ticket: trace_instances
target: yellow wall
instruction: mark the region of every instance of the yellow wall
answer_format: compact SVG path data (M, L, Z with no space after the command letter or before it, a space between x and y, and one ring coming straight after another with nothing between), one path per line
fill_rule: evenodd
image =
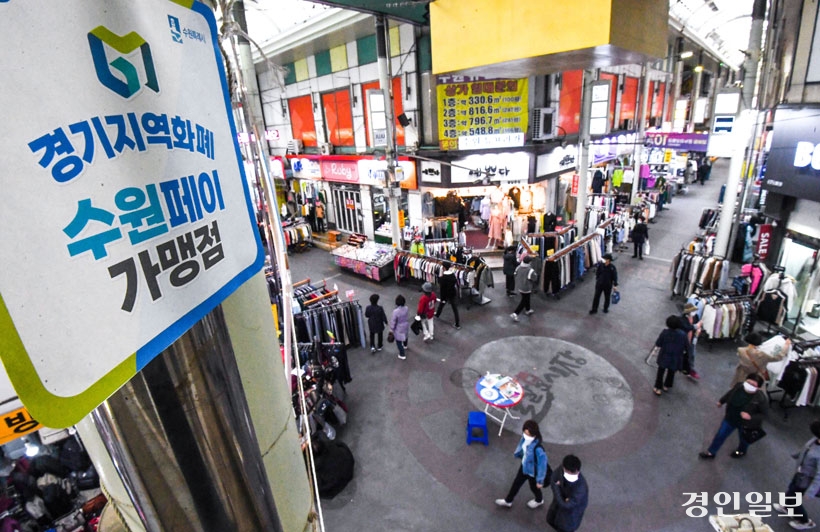
M668 0L515 0L437 0L430 4L431 38L434 73L451 72L527 58L534 58L610 45L653 57L665 57L668 20ZM584 65L567 64L566 69L583 68Z

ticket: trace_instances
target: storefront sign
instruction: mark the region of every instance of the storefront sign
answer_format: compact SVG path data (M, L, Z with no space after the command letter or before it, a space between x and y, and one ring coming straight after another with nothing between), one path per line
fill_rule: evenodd
M457 83L446 83L437 85L438 121L441 149L447 150L459 149L459 137L491 136L504 134L517 133L526 134L528 126L528 79L505 79Z
M322 175L321 165L318 161L305 158L299 158L297 159L291 159L291 164L293 176L296 178L305 179L321 179Z
M605 138L594 141L590 146L592 158L591 164L595 165L615 159L619 156L624 154L633 153L637 136L636 132L624 134Z
M781 194L820 202L820 132L817 128L817 116L820 112L820 107L805 106L801 107L781 106L775 110L771 147L766 165L765 174L762 179L762 188Z
M420 177L422 182L437 183L441 183L442 180L441 175L441 162L425 161L421 160L420 163Z
M578 146L573 144L564 147L558 146L554 148L551 152L538 156L536 164L536 176L540 177L557 173L565 172L575 168L578 152Z
M526 183L529 178L529 163L531 155L525 152L513 152L511 153L489 154L474 154L464 158L455 160L451 169L451 183L478 184L485 182L511 182Z
M31 415L26 408L19 408L19 409L0 415L0 445L3 445L24 435L43 428L43 427L37 420L33 419Z
M580 178L578 174L573 174L572 178L571 191L571 195L576 197L579 191L579 182Z
M193 2L190 8L168 0L68 0L61 2L33 1L0 3L0 71L5 72L0 99L14 103L3 111L8 127L1 148L3 196L0 200L0 239L7 251L0 260L0 356L19 397L35 418L46 426L58 428L74 425L262 267L264 260L238 145L213 11L203 3ZM197 72L194 84L189 72Z
M661 148L679 151L685 151L706 152L709 139L709 134L685 133L653 132L646 132L645 137L646 143L655 148Z
M365 159L361 159L357 161L358 167L359 183L374 186L381 187L385 187L385 180L384 175L387 171L387 160ZM416 174L416 163L411 160L399 160L395 178L399 179L400 188L414 190L418 189Z
M359 183L358 161L327 161L323 160L321 163L321 171L323 179L329 181L352 183Z
M758 227L758 239L756 253L755 253L761 260L765 260L768 257L773 228L771 224L763 224Z

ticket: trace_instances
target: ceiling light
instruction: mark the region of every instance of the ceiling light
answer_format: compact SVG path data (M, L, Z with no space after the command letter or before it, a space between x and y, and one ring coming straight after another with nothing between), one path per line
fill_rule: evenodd
M689 58L693 56L693 52L691 51L685 51L680 54L680 59L685 59Z
M701 72L703 71L703 67L702 65L698 65L693 68L694 72Z

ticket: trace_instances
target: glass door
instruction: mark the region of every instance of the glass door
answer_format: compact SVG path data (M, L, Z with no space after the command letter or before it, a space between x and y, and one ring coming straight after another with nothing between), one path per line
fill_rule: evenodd
M358 187L354 189L349 187L339 186L333 186L332 190L333 204L336 221L336 226L339 230L350 233L363 233L363 222L361 212L361 196Z

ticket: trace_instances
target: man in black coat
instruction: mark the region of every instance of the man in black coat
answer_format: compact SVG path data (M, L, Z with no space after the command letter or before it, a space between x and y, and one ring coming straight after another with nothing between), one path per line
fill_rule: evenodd
M592 308L588 314L596 314L598 310L601 295L604 294L604 305L603 312L608 314L610 303L611 293L613 289L617 290L618 282L617 271L615 267L612 263L612 255L608 253L603 256L603 261L597 265L595 290L594 295Z
M635 226L632 231L632 239L634 247L634 250L632 258L638 258L643 261L643 250L644 244L648 239L648 228L643 217L639 217Z
M550 481L550 486L553 492L553 500L548 510L546 522L558 532L573 532L578 529L588 504L588 488L585 478L580 474L581 462L579 458L573 455L567 455L562 462L562 466L555 470Z
M439 317L448 302L452 307L455 321L453 326L457 329L461 329L457 303L458 299L458 294L457 279L450 263L443 263L444 270L438 281L440 292L440 301L434 317Z

